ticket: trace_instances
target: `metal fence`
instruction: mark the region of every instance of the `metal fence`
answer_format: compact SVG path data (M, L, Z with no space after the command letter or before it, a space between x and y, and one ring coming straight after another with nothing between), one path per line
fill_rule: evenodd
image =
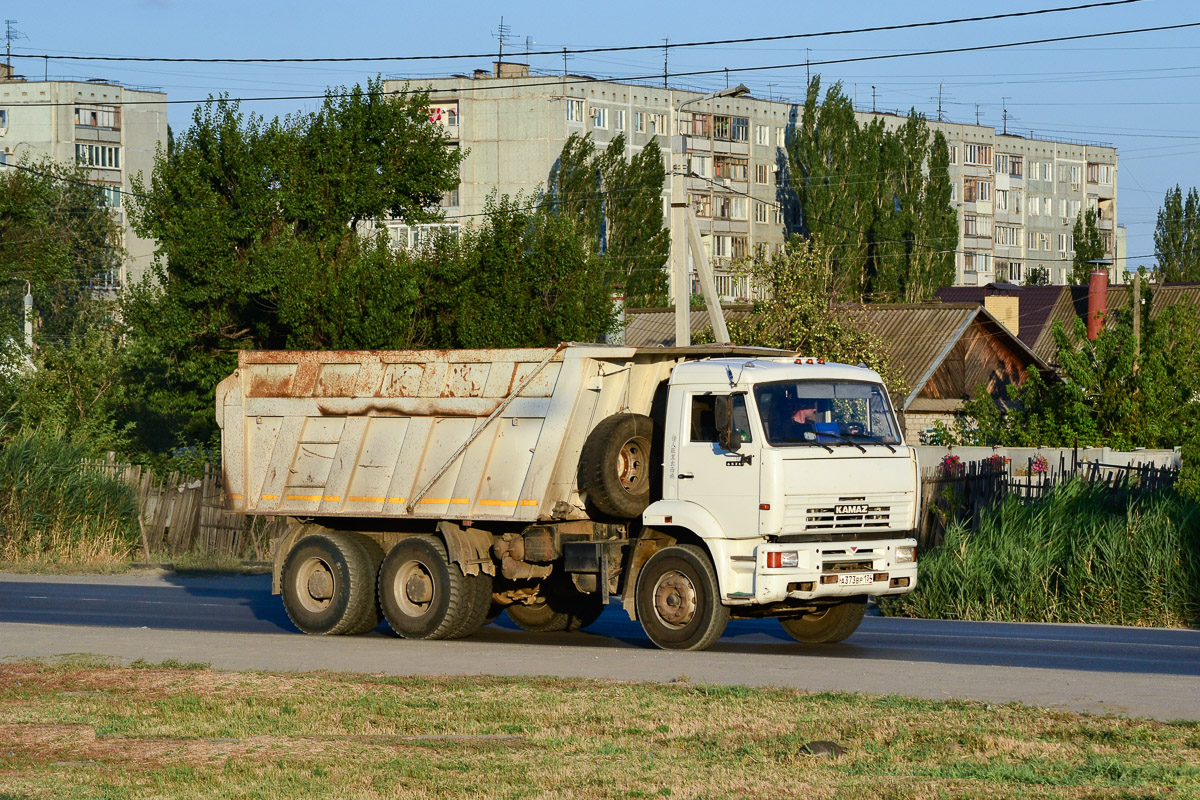
M1083 480L1104 486L1107 490L1141 493L1173 488L1179 473L1178 467L1155 464L1108 464L1096 461L1079 461L1064 454L1059 455L1058 464L1052 464L1042 456L1030 457L1022 464L1000 455L969 462L957 460L948 455L940 465L922 469L922 500L918 523L918 541L923 549L941 544L948 525L957 521L972 530L978 529L983 513L1010 495L1015 495L1025 502L1037 502L1056 487L1073 480Z

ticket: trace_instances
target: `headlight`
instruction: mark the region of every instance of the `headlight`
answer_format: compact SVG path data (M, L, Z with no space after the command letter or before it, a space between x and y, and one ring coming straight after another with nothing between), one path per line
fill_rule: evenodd
M916 561L916 546L903 546L896 549L896 564L911 563Z
M774 551L766 553L766 566L769 568L794 568L798 566L798 551L784 551L782 552Z

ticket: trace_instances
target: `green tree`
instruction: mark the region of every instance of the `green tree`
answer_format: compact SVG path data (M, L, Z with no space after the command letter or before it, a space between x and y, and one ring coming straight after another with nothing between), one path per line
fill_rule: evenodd
M954 254L958 238L957 216L950 203L949 150L942 132L931 133L925 118L913 111L901 126L890 131L879 118L860 126L839 82L830 87L821 100L819 75L810 82L800 121L787 147L791 174L801 211L802 231L806 236L820 235L832 258L835 292L843 300L921 301L954 279Z
M793 235L782 252L752 263L749 272L758 296L770 298L755 304L754 313L746 320L728 322L731 340L740 344L794 350L806 355L844 363L856 364L861 362L881 373L894 397L906 391L897 370L893 369L882 340L864 330L854 308L838 302L835 269L836 260L818 236L806 239Z
M545 201L546 208L571 218L605 258L610 284L622 286L629 301L637 304L665 299L667 278L664 268L669 257L670 235L664 224L662 197L665 175L661 150L653 139L626 161L626 138L620 133L603 152L598 152L590 136L571 134L550 174Z
M1077 285L1088 285L1090 278L1090 274L1097 266L1090 262L1106 258L1105 246L1097 224L1097 212L1089 208L1076 219L1073 229L1074 252L1072 282Z
M1154 240L1159 281L1166 282L1200 281L1200 198L1195 187L1189 190L1185 200L1178 185L1166 193L1162 208L1158 211Z
M129 325L130 382L139 389L131 400L141 444L154 452L213 438L212 390L234 368L238 349L400 346L407 343L419 288L409 262L378 236L377 221L388 215L411 223L434 219L440 195L457 185L461 152L446 146L442 130L427 118L428 95L420 92L387 97L378 78L364 88L330 91L318 111L267 122L226 99L212 100L194 112L191 126L175 138L170 154L159 150L148 186L139 181L130 219L139 235L160 242L154 279L128 293L122 312Z
M1026 272L1023 285L1028 286L1041 286L1050 285L1049 272L1047 268L1043 267L1031 266Z
M28 281L41 334L58 339L68 336L74 331L81 301L89 297L91 280L116 270L121 261L120 231L98 188L87 183L84 170L64 167L49 159L37 161L24 158L0 172L0 255L8 275L0 289L0 342L20 342L24 318L23 299Z

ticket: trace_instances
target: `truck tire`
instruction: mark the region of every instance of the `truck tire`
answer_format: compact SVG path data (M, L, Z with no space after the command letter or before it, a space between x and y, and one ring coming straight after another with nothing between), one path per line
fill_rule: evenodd
M464 638L477 632L488 620L488 615L492 607L493 595L493 583L492 576L482 572L474 576L464 576L467 600L464 604L464 610L459 627L445 638ZM455 569L452 564L451 571Z
M517 626L526 631L537 632L576 631L589 626L597 620L603 611L605 606L600 594L596 593L588 594L569 590L564 594L552 594L546 598L544 603L532 605L515 604L508 607L509 616Z
M674 545L659 550L646 562L638 576L635 600L638 618L646 634L655 645L664 649L703 650L713 645L721 636L729 620L729 609L720 603L719 590L715 571L706 552L695 545Z
M370 604L364 605L362 617L359 622L348 627L345 635L358 635L372 631L378 627L383 618L381 609L379 604L376 584L380 567L384 556L383 550L379 543L366 534L352 534L353 538L358 542L368 560L369 577L364 580L369 583L369 589L372 600Z
M374 612L374 574L369 556L355 537L323 534L312 534L300 539L287 555L283 566L281 586L284 606L289 618L301 631L311 634L334 635L359 631Z
M458 632L471 606L470 589L462 572L450 562L442 541L433 536L412 536L399 541L385 557L379 572L378 595L384 617L393 631L404 639L446 639Z
M789 636L802 643L817 644L840 642L854 633L863 619L866 607L866 596L830 606L817 614L811 614L801 618L780 619L780 623Z
M650 502L651 474L653 470L651 455L654 427L651 418L640 414L624 413L610 416L600 422L589 434L581 451L580 466L580 486L587 493L588 501L602 514L621 519L632 519L640 515Z
M529 605L518 603L508 606L506 610L511 620L520 628L528 632L555 632L567 630L570 623L570 615L554 610L550 605L548 601L539 604Z

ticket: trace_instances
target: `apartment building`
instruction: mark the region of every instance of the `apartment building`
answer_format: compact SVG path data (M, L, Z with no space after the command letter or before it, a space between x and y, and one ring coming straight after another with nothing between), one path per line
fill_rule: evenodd
M665 173L684 171L686 198L697 223L704 251L712 264L719 294L728 301L752 299L748 280L733 267L744 255L781 248L797 219L794 195L790 190L785 145L801 109L794 104L745 96L711 97L691 91L591 79L583 76L533 76L525 65L504 63L471 74L411 82L412 88L431 88L431 117L444 125L452 145L467 150L458 191L444 198L445 224L454 226L481 213L489 193L535 195L545 183L569 135L590 133L600 149L624 133L628 158L655 138L663 152ZM1071 227L1081 209L1096 208L1110 252L1116 252L1116 150L1111 148L1005 135L988 126L930 122L945 133L951 149L953 201L960 218L960 241L956 258L956 283L971 285L1023 280L1032 267L1044 268L1053 283L1069 280L1072 257ZM392 235L399 243L418 242L422 229L391 223ZM671 180L664 181L664 217L670 224ZM407 82L391 79L385 89L402 90ZM901 125L903 117L881 114L887 124ZM692 267L692 292L699 294L699 282ZM859 113L860 124L874 115Z
M115 292L141 279L153 262L155 242L138 237L130 227L125 205L132 187L131 180L140 173L148 178L152 171L156 148L167 143L167 119L166 94L157 90L127 87L103 79L35 81L11 74L6 67L0 65L0 163L6 168L26 156L37 161L46 155L63 164L77 164L86 168L89 181L101 187L106 202L121 227L125 260L117 269L93 276L92 285L95 290Z

